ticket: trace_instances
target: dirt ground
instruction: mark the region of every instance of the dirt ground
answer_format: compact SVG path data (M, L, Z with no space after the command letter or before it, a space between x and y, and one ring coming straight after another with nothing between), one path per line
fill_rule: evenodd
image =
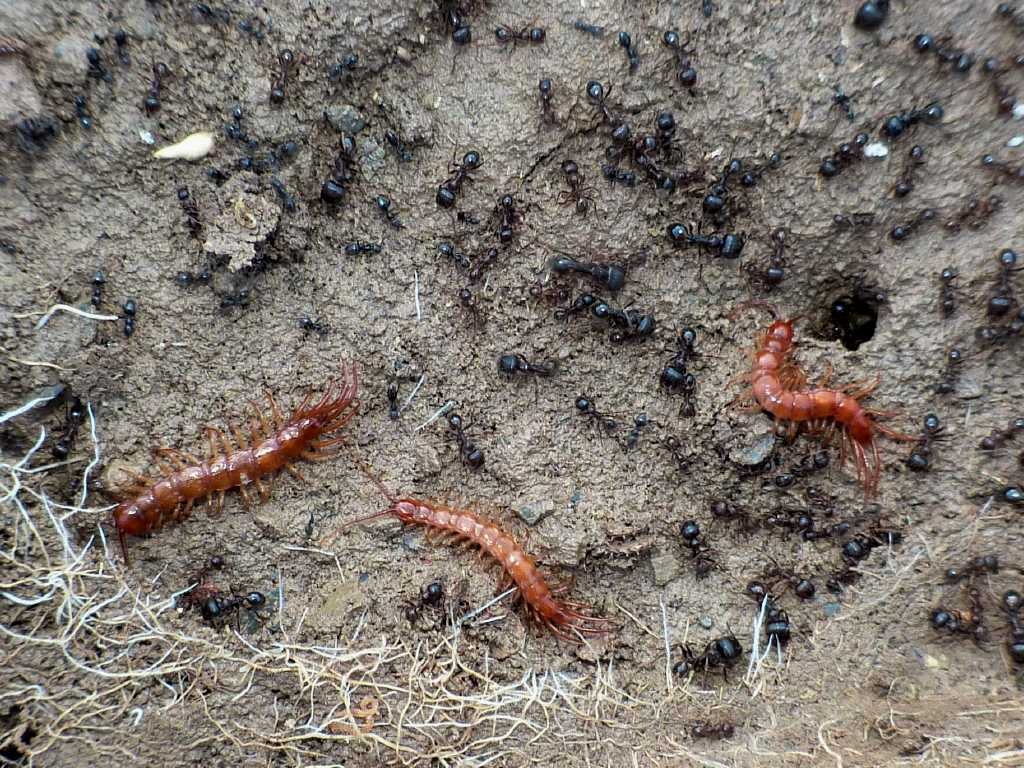
M1024 124L999 115L983 57L1013 58L1024 38L987 3L896 4L880 31L856 30L853 4L714 0L709 18L697 2L478 6L467 10L473 43L456 48L438 5L306 2L13 2L0 6L0 32L25 46L0 58L4 128L0 206L2 530L0 755L5 765L82 766L111 758L139 765L705 765L1024 765L1022 676L1005 649L1011 633L1000 595L1022 584L1020 508L1005 502L1001 489L1021 482L1020 439L983 454L979 440L1021 414L1021 337L978 340L1004 248L1020 247L1022 189L979 163L985 152L1019 167ZM202 452L202 426L244 422L246 402L266 390L291 407L351 360L361 365L360 413L346 429L360 455L395 491L472 507L514 534L550 575L572 579L572 596L617 623L610 635L578 646L532 629L509 596L454 628L454 620L492 601L498 572L472 554L381 519L340 530L341 522L383 509L386 502L347 455L298 466L306 481L280 477L270 500L249 510L231 493L220 517L199 508L186 522L130 542L131 567L124 567L105 509L126 468L146 473L154 445ZM926 473L907 469L908 445L884 441L880 495L868 504L850 466L797 473L819 447L807 438L771 441L772 421L733 402L766 312L739 306L764 298L797 319L798 362L814 381L833 365L835 386L882 377L870 405L895 414L885 423L916 435L929 412L944 424ZM647 134L661 110L675 113L676 166L697 172L673 194L601 178L610 131L584 93L590 79L605 84L609 112ZM667 225L702 222L701 198L730 157L764 169L753 188L730 184L730 230L747 235L739 261L670 245ZM654 336L614 345L606 324L583 313L562 320L529 290L538 281L654 314ZM746 584L775 568L811 579L817 594L803 601L778 578L771 585L793 628L790 642L768 651ZM215 555L226 563L209 575L224 594L265 593L267 606L212 624L177 599ZM683 395L658 385L680 328L697 330L695 416L682 415ZM839 297L879 297L877 331L854 352L840 344L829 310ZM745 653L732 670L670 675L682 652L733 632ZM547 267L556 255L627 264L626 285L615 297ZM862 129L891 149L824 180L818 164ZM319 200L342 137L355 136L358 172L340 206ZM981 642L930 627L934 606L968 611L973 589L990 636ZM917 32L947 35L978 58L968 75L912 49ZM434 203L451 159L474 149L484 160L448 211ZM890 141L878 134L883 117L939 100L946 115ZM197 162L154 160L152 151L198 130L216 133L214 152ZM594 206L585 218L559 202L564 159L577 161ZM46 401L60 383L88 404L66 463L54 457L69 418L66 402ZM690 33L698 87L680 87L662 32ZM811 542L767 519L809 510L819 530L848 520L847 533ZM559 364L552 378L504 377L495 362L506 351ZM453 400L485 467L469 469L438 410ZM760 280L778 227L788 230L784 282L769 291ZM699 522L713 566L701 579L679 532L682 521ZM1002 558L1001 572L947 584L943 572L989 552ZM497 246L498 259L477 281L436 250L446 240L475 261ZM494 203L507 192L523 213L511 244L498 245ZM886 529L903 537L851 566L841 547ZM544 43L497 44L495 25L546 28ZM909 197L892 195L914 143L926 148ZM995 194L999 210L946 227L971 200ZM617 421L612 435L573 406L582 394ZM296 55L280 104L269 100L285 47ZM733 723L735 735L719 740L694 737L695 722ZM887 233L927 207L938 213L897 243ZM942 317L940 271L954 267L955 311ZM155 114L143 110L156 61L167 65ZM952 348L963 350L952 393L936 394ZM442 607L421 606L421 589L436 579L445 587ZM746 512L746 521L712 519L716 499ZM640 58L634 73L615 36L627 29ZM542 118L538 80L552 78L551 119ZM225 132L237 104L250 146ZM404 163L383 138L394 129L413 156ZM196 236L177 191L185 185L196 204ZM375 210L376 195L389 196L400 230ZM623 450L639 412L650 418L632 450ZM175 275L207 269L212 279L181 286ZM388 383L398 382L399 419L389 419ZM346 255L349 242L381 243L380 252ZM332 80L328 70L353 52L359 63ZM837 83L851 99L852 121L833 100ZM599 38L573 28L579 17L606 28ZM124 335L126 300L137 303L132 336ZM55 303L116 320L59 311L38 327ZM13 127L26 115L38 118L34 137ZM127 30L126 63L118 60L116 30ZM96 270L105 275L97 306L90 304ZM109 81L85 59L95 45ZM999 81L1024 95L1017 70ZM80 94L92 127L75 116Z

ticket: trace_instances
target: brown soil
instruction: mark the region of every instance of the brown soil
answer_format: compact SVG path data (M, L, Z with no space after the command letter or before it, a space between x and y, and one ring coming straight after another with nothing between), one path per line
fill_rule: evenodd
M67 419L64 405L40 406L0 424L4 474L0 755L16 764L80 766L110 757L140 765L1023 765L1021 675L1007 654L1003 590L1021 587L1021 513L998 496L1021 472L1014 443L990 456L976 450L981 437L1020 415L1021 339L975 340L998 276L997 253L1019 237L1022 192L979 165L986 151L1019 166L1021 150L1005 148L1022 124L996 116L989 74L959 75L912 50L912 35L928 30L982 56L1018 54L1022 38L986 4L897 5L879 33L855 30L852 3L718 2L708 19L697 4L599 4L584 15L608 30L599 40L573 29L577 3L473 9L473 44L456 50L436 5L305 2L231 3L229 22L204 17L191 3L15 2L0 9L0 31L26 42L27 52L0 59L42 118L58 123L58 137L30 147L11 128L2 157L2 411L10 412L60 382L92 406L99 464L86 415L67 465L44 470ZM492 599L497 574L471 554L382 520L336 532L341 521L380 510L385 500L344 454L276 481L271 500L248 512L233 493L219 518L203 512L130 545L131 567L123 568L97 486L115 486L124 469L147 470L155 444L201 452L201 426L236 421L263 389L292 406L353 359L362 366L361 413L346 431L389 488L470 505L514 533L550 574L574 579L572 594L621 624L609 637L577 648L530 628L508 597L454 631L450 620ZM907 446L887 443L878 507L871 506L833 448L830 467L781 489L774 480L817 450L810 440L777 441L770 458L753 467L741 464L772 424L733 403L764 313L733 311L749 299L768 299L797 321L798 359L813 381L833 364L837 383L883 378L871 405L893 411L892 427L916 434L929 411L946 425L927 474L907 470ZM701 179L671 195L605 183L599 168L611 139L583 90L591 78L613 85L608 107L646 133L662 109L675 113L680 157ZM559 322L528 290L537 281L584 290L546 269L554 254L628 262L628 282L615 302L654 313L659 327L650 340L612 345L606 327L586 315ZM735 185L734 229L748 235L739 263L670 247L666 225L700 220L703 191L730 156L761 165L773 150L784 158L749 190ZM780 597L794 630L784 652L747 671L756 606L743 589L776 564L815 581L815 598ZM936 100L946 108L941 126L921 125L830 181L816 173L822 157L886 115ZM967 584L945 585L943 571L989 551L1003 558L1001 573L974 579L991 637L982 643L935 632L928 623L933 606L967 609ZM224 592L268 594L259 618L244 609L218 627L171 601L216 554L227 564L211 576ZM443 240L474 256L497 244L492 208L503 193L515 195L524 220L483 281L474 282L436 252ZM732 630L746 651L731 672L666 678L666 643L697 649ZM837 297L884 293L875 335L854 353L834 339L828 309ZM340 143L334 123L358 113L360 173L343 204L330 209L318 197ZM681 397L658 386L681 327L698 330L696 416L680 416ZM451 159L475 148L485 160L457 201L479 224L461 222L433 201ZM844 541L898 527L903 543L874 549L837 596L827 589ZM822 500L817 527L852 520L847 536L808 543L765 520ZM200 129L218 133L213 155L197 163L156 161L140 131L164 145ZM237 103L259 159L289 140L299 148L274 171L241 172L245 145L223 134ZM451 399L487 460L479 473L462 464L443 418L419 428ZM692 31L699 85L692 93L677 85L661 31ZM584 218L558 203L564 159L578 161L597 208ZM554 378L508 381L495 366L504 351L559 362ZM749 275L768 261L774 228L787 228L786 280L770 293ZM684 519L697 519L711 543L715 568L699 579L678 531ZM993 216L953 234L942 225L974 196L1003 198ZM128 298L137 302L136 327L59 312L37 329L41 314L57 303L115 316ZM548 30L544 44L497 45L491 30L534 21ZM927 150L909 198L891 196L913 143ZM299 58L280 106L267 98L286 46ZM620 422L612 437L574 409L581 393ZM155 116L142 111L154 61L170 67ZM446 607L405 615L432 579L445 584ZM896 245L887 232L931 206L939 218ZM951 348L965 352L954 394L935 395ZM735 736L716 742L691 736L694 721L734 722ZM956 268L956 312L942 319L938 273ZM711 520L710 503L723 498L748 512L752 525ZM400 406L423 375L423 385L397 421L388 418L387 385L398 373ZM187 185L204 231L193 238L176 191ZM642 63L632 75L614 33L630 30ZM214 263L210 285L178 286L174 275ZM82 57L97 44L113 81L89 76ZM553 78L553 123L542 121L536 83ZM382 137L391 126L411 148L414 160L402 164ZM326 71L354 50L360 65L333 83ZM373 205L385 193L404 226L392 229ZM652 419L630 452L622 449L638 412ZM831 102L836 82L852 97L853 122ZM865 226L836 227L835 213L874 213ZM130 64L118 63L112 33L127 29ZM93 128L78 125L73 97L85 93ZM380 254L345 255L350 241L383 243ZM107 276L98 310L89 304L95 270ZM279 178L298 206L286 211L270 180ZM469 284L479 305L467 311L457 294ZM43 427L47 442L19 468ZM327 330L302 329L304 315ZM210 168L232 177L220 187Z

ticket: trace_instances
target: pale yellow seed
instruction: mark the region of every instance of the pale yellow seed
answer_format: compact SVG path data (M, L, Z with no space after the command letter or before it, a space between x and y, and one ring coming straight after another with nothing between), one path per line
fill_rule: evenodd
M198 132L192 134L175 144L163 148L155 152L153 156L160 159L183 159L192 161L204 158L214 147L214 134L210 132Z

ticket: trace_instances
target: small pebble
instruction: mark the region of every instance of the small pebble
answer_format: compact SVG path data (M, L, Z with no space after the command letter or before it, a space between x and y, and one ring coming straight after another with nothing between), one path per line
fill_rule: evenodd
M156 141L154 135L150 131L143 129L139 129L138 133L141 141L148 145L154 145Z
M889 153L889 148L884 144L880 142L875 142L869 144L864 147L863 153L865 157L876 158L885 158Z
M700 624L704 629L708 630L712 628L714 624L713 619L709 616L704 616L700 618Z
M1013 137L1007 141L1006 146L1011 148L1015 148L1024 145L1024 135L1019 135Z
M1024 119L1024 101L1019 101L1014 107L1012 115L1013 119L1018 120Z

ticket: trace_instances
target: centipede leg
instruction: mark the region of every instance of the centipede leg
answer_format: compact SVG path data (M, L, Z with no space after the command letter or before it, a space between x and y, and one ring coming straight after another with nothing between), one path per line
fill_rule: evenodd
M266 485L258 478L254 478L253 481L261 500L265 502L270 498L270 491L267 485Z
M229 430L235 439L240 448L247 449L249 445L244 435L235 424L229 422L228 426Z
M249 493L244 484L238 485L243 501L243 503L247 510L251 510L253 504L251 495Z
M275 428L279 428L284 424L286 420L272 394L269 390L265 393L268 399Z

